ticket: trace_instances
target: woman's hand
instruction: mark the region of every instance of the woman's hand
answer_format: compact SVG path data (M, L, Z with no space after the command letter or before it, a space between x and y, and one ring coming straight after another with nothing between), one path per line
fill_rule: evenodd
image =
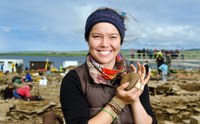
M130 90L126 91L125 88L128 87L129 83L129 82L124 83L117 88L116 96L122 101L125 103L123 104L131 104L139 100L139 96L141 95L143 91L143 87L146 85L150 78L150 72L148 72L147 76L146 74L146 70L144 65L141 65L138 61L137 63L138 69L133 65L131 63L131 67L133 71L139 75L139 80L137 82L139 86L142 86L140 87L134 87Z

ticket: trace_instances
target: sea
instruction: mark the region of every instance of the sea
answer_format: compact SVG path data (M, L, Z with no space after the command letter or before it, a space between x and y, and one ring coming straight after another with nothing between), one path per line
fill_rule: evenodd
M0 59L22 59L23 61L23 69L27 68L26 67L30 68L30 61L46 61L48 58L48 61L53 62L53 66L58 69L61 67L59 66L63 66L63 62L66 61L78 61L78 63L79 65L85 62L86 56L25 56L7 55L0 55ZM197 60L172 60L172 68L181 69L190 69L199 70L200 68L200 63L199 59ZM155 60L149 60L149 64L152 69L157 69ZM128 61L128 64L133 63L135 66L138 59L137 59L133 61ZM142 63L145 61L141 59L141 60L138 61Z
M1 54L0 59L22 59L23 61L23 68L25 69L26 67L30 68L30 61L46 61L48 59L49 62L53 62L53 66L58 69L61 67L59 66L63 66L63 62L66 61L78 61L78 64L84 63L86 58L86 56L20 56L8 55L4 55L2 56Z

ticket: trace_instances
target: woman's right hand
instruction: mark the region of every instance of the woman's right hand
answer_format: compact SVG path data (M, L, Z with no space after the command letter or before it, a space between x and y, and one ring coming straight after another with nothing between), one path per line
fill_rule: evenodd
M125 89L129 84L129 82L127 82L121 85L117 88L116 97L120 99L125 105L134 103L135 102L138 100L140 95L141 95L142 92L143 91L136 88L135 87L128 91L125 90Z

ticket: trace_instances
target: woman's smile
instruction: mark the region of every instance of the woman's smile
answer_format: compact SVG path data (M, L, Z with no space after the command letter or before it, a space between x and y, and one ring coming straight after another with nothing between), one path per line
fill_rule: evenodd
M104 23L99 23L93 26L93 28L92 28L89 36L89 40L88 42L90 55L100 64L108 68L113 68L115 64L116 58L120 50L121 42L121 38L119 33L115 26L109 23L103 22Z

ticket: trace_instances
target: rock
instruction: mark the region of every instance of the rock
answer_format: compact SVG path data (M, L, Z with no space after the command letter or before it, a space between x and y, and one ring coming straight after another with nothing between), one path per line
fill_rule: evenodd
M150 80L148 84L151 93L150 98L151 103L154 111L157 117L159 124L190 124L191 119L195 124L198 122L198 118L200 111L200 89L198 89L200 85L200 75L199 77L200 72L193 72L193 74L183 74L181 75L180 73L184 73L184 71L180 71L178 76L175 77L166 83L163 84L159 81L154 80ZM35 94L40 94L44 100L42 101L26 101L13 99L5 101L6 100L0 100L0 124L4 122L8 122L5 124L11 124L15 123L24 124L41 124L43 114L47 111L53 110L57 113L62 116L61 105L59 101L59 94L60 84L63 77L58 74L46 76L48 80L48 84L44 87L39 85L39 81L34 83L34 87L32 93ZM13 74L9 74L7 78L12 78ZM34 76L33 79L37 79L37 75ZM2 111L4 111L2 115ZM48 94L51 93L51 95Z
M190 120L183 120L183 124L190 124Z
M180 111L178 111L174 109L165 109L167 113L171 114L175 114L179 112Z
M200 116L191 116L190 119L190 124L200 124Z
M175 123L168 121L164 121L164 123L162 124L175 124Z

